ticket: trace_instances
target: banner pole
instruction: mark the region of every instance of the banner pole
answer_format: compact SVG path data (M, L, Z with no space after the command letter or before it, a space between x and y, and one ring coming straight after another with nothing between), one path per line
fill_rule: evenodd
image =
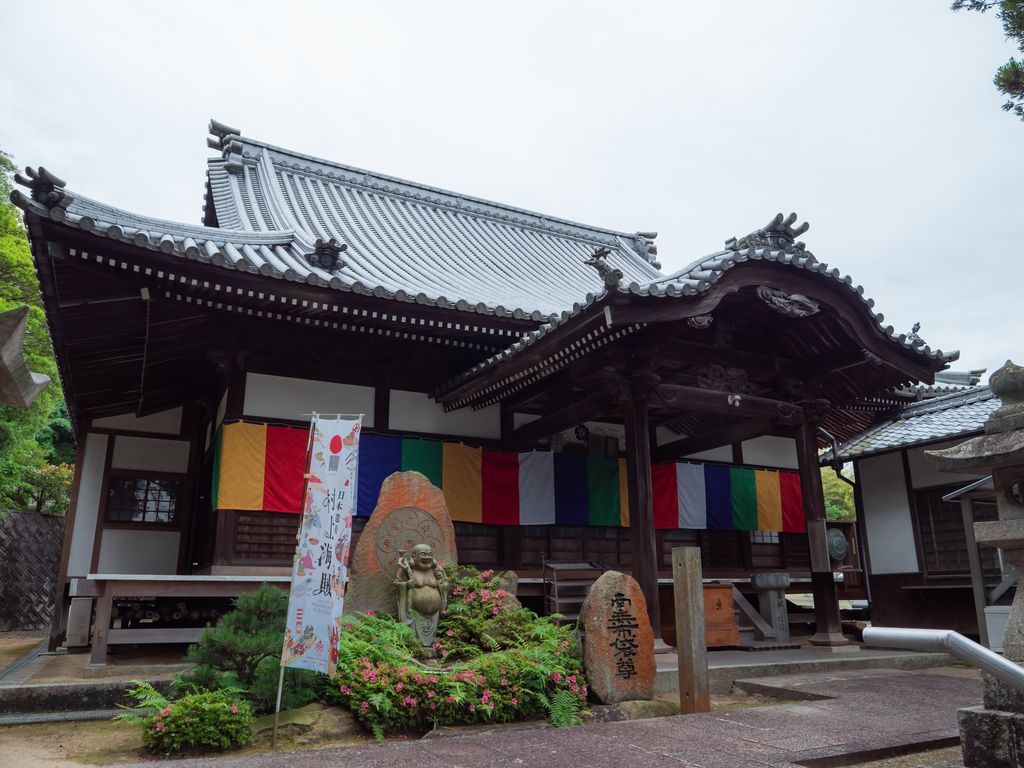
M276 699L271 746L272 750L276 750L277 742L277 736L282 697L283 683L285 668L282 664L280 671Z
M276 751L278 729L281 706L285 666L282 658L280 669L276 698L271 744L271 749ZM315 412L310 414L311 420L306 452L306 464L307 470L309 465L309 455L311 448L317 420L319 414ZM304 507L308 481L308 473L304 478L303 485L302 504ZM294 586L295 573L293 564L289 594ZM300 530L297 534L297 550L301 528L300 524ZM303 509L299 509L299 514L303 514Z

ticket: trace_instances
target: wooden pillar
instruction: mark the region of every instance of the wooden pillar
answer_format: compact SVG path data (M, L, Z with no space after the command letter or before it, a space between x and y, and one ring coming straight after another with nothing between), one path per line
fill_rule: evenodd
M653 506L651 468L650 431L646 388L633 382L624 399L625 444L627 468L627 488L630 511L630 535L633 577L638 581L645 598L656 641L662 637L658 591L658 563L653 515Z
M687 714L710 711L710 695L707 659L705 617L700 547L677 547L672 550L672 557L679 692L681 714Z
M797 434L797 449L807 533L811 559L812 585L815 609L816 633L810 639L811 644L831 646L843 645L848 642L842 634L838 601L826 539L826 514L817 449L815 421L809 418L799 426ZM805 409L810 418L810 409Z

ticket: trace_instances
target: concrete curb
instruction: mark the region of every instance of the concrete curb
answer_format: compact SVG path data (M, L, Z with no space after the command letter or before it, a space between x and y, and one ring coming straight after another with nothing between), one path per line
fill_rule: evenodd
M113 710L120 704L127 705L133 703L126 699L125 690L129 685L126 680L92 682L87 684L77 683L43 684L24 684L0 688L0 715L20 715L77 711ZM168 693L171 679L149 680L159 691Z

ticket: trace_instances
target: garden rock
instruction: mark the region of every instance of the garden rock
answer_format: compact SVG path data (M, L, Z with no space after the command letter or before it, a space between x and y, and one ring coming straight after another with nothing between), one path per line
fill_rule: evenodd
M442 491L431 483L427 477L415 471L393 473L383 482L376 506L359 538L350 563L350 580L345 599L345 613L373 611L382 614L395 615L397 611L397 590L394 583L398 569L399 553L422 543L429 544L438 562L448 564L457 563L455 534Z
M620 572L610 571L603 574L591 587L583 604L580 619L584 632L584 661L586 676L591 690L602 703L610 704L628 700L648 700L653 698L655 672L654 639L645 601L639 583L630 576Z

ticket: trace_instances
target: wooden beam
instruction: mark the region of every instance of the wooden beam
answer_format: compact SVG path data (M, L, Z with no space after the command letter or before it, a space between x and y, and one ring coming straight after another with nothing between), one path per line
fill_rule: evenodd
M745 417L759 417L785 424L797 424L803 421L803 412L800 406L788 402L756 396L682 385L662 384L657 387L651 404L672 411L699 411Z
M510 439L511 448L530 444L537 440L562 431L586 421L598 418L608 411L614 402L612 396L602 390L570 404L562 403L549 409L545 415L512 431Z
M666 461L682 456L758 437L772 431L772 421L763 419L738 422L705 432L676 440L659 446L655 452L655 460L659 462Z

